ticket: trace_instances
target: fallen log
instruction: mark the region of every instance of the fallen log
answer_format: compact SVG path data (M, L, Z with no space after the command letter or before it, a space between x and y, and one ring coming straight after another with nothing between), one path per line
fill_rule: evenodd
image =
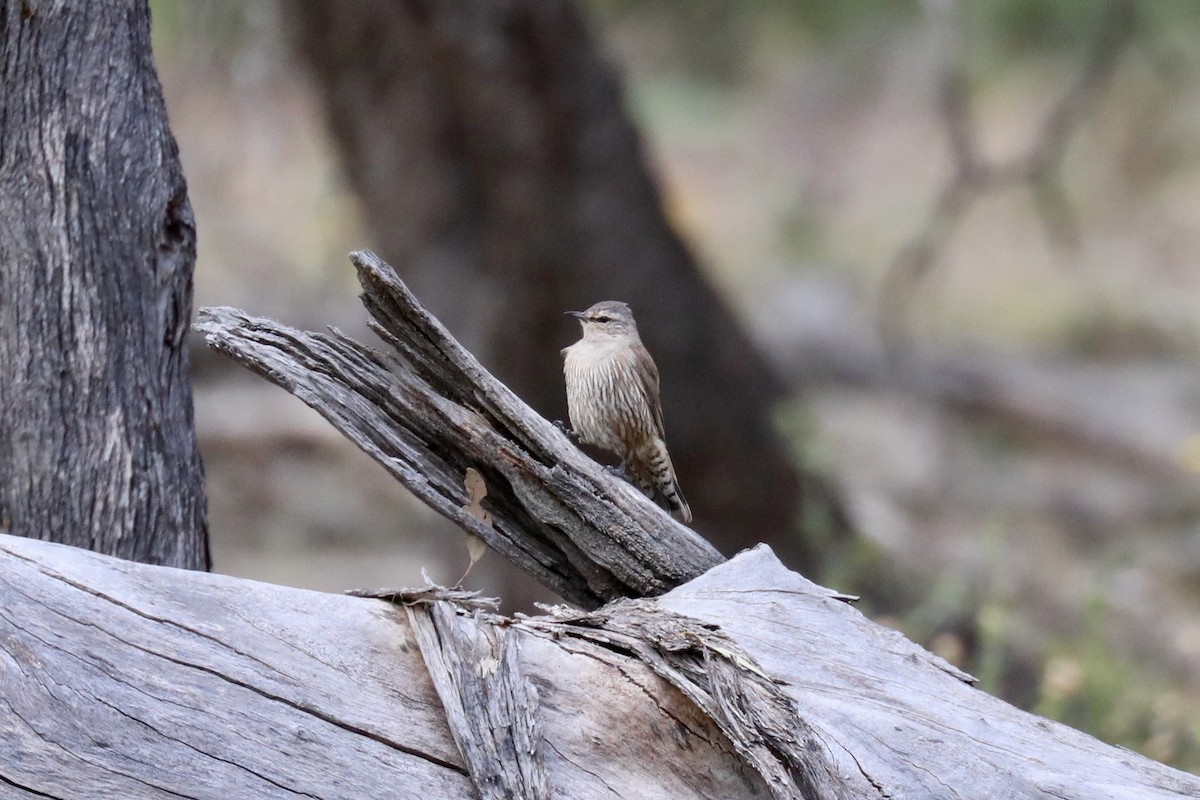
M209 310L200 323L210 343L302 397L435 507L583 608L553 608L547 616L503 618L467 592L429 588L344 597L120 561L72 548L0 535L0 795L16 797L171 797L654 798L1169 798L1200 796L1200 779L1019 710L972 687L970 677L891 630L868 621L839 595L786 570L764 546L724 562L694 534L580 453L477 365L411 297L388 266L367 254L355 255L368 305L396 356L379 353L341 335L304 333L230 310ZM487 495L469 487L468 468L482 476Z
M1181 798L1200 794L1200 780L1019 710L970 686L961 673L891 630L873 624L834 594L783 568L766 547L748 551L658 598L620 601L593 612L560 609L546 617L505 619L435 590L398 596L407 606L128 562L60 545L0 535L0 797L374 798L553 797L593 798L878 797Z

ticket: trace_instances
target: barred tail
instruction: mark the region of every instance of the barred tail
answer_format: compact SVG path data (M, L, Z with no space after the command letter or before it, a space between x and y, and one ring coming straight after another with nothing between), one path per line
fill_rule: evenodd
M668 510L686 524L690 524L692 520L691 510L679 486L669 454L661 439L657 439L643 451L631 466L635 484L650 498Z
M660 490L666 499L672 513L677 515L683 523L688 524L692 523L692 513L690 507L683 495L677 480L672 475L670 483L665 490Z

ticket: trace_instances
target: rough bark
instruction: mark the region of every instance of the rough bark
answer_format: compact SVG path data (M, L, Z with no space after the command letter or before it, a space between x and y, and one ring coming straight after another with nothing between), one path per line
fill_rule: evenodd
M440 319L509 386L549 418L566 418L559 349L578 334L561 313L610 298L632 303L644 339L660 367L668 442L686 495L694 500L697 528L726 553L766 537L787 561L804 561L803 540L794 523L803 508L799 478L771 424L772 409L785 390L708 283L664 217L637 133L625 113L620 82L599 53L575 5L569 2L497 3L486 0L358 3L353 14L316 0L290 0L282 5L299 55L310 69L351 182L363 200L368 222L378 246Z
M376 328L395 352L382 354L335 331L330 334L306 333L231 309L201 309L197 326L208 343L304 400L438 512L454 521L567 600L591 608L615 597L655 595L698 575L722 559L715 549L691 530L672 519L629 484L609 474L489 373L420 305L389 266L370 253L352 254ZM472 513L465 482L467 468L477 469L488 489L482 505L490 522Z
M11 797L384 798L539 797L519 771L539 770L551 796L598 798L1039 798L1069 800L1196 797L1200 780L1012 707L966 684L961 674L898 634L870 622L834 595L782 567L766 548L745 553L655 600L621 601L594 614L565 611L549 616L508 620L471 608L455 608L435 590L397 598L418 602L404 611L381 601L322 594L220 576L141 565L46 543L0 535L0 738L0 793ZM453 725L483 752L520 743L510 759L473 761L456 747ZM749 752L776 766L769 782ZM524 725L505 724L505 708Z
M0 7L0 530L78 545L128 559L192 568L208 567L202 466L195 445L185 337L190 318L195 239L192 212L151 55L149 11L144 0L75 3L11 1Z

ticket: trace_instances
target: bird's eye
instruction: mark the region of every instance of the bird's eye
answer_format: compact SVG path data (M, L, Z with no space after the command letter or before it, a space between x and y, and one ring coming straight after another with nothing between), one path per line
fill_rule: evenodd
M596 321L602 323L606 323L611 321L610 317L603 315L596 317Z

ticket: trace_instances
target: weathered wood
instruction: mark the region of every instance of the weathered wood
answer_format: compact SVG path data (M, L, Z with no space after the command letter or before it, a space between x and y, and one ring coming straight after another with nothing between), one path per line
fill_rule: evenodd
M133 797L385 797L469 796L470 784L402 615L386 606L359 599L276 587L222 576L143 566L70 548L3 536L0 550L0 782L60 798ZM394 785L383 792L385 774Z
M1122 748L1110 746L1067 726L1024 712L969 685L961 672L889 628L874 623L824 589L783 567L765 548L755 548L655 601L660 608L714 624L748 653L794 702L797 715L811 726L855 797L970 798L1037 798L1081 800L1200 797L1200 780Z
M630 765L610 752L566 751L559 716L569 706L591 723L622 702L629 685L611 683L611 669L628 679L631 663L650 670L677 692L633 681L645 697L681 699L705 728L684 725L674 746L666 746L657 722L643 740L629 734L637 766L658 776L645 798L694 767L695 734L713 748L703 755L709 771L662 796L706 796L720 780L742 782L733 796L791 798L904 797L1165 798L1197 795L1200 781L1009 706L969 686L973 679L894 632L867 621L838 595L785 570L766 547L750 551L680 584L679 575L697 567L672 561L672 548L697 556L696 539L626 484L608 475L478 365L414 299L388 266L369 254L354 254L368 307L397 357L385 356L339 335L305 334L227 309L206 310L201 325L210 343L302 397L445 514L494 546L527 559L539 547L562 558L525 567L554 586L565 586L586 603L677 587L654 599L620 599L592 613L560 610L549 617L503 620L474 609L458 614L445 600L406 593L397 599L432 606L406 612L471 779L483 797L622 796ZM471 508L462 480L470 466L488 483L487 516ZM588 688L573 707L563 703L568 675ZM653 529L666 548L649 552L641 533ZM624 715L620 721L627 735L645 721ZM591 781L572 784L582 763ZM730 796L727 782L714 796Z
M538 695L520 669L516 634L495 624L480 624L480 619L460 620L453 603L443 602L407 604L408 621L417 638L427 668L444 709L455 741L483 800L514 798L545 800L551 797L542 752L543 739L538 712Z
M322 798L454 800L476 796L404 611L381 601L325 594L112 559L79 549L0 535L0 795L69 798ZM561 647L543 633L506 632L521 639L519 648L501 662L537 689L536 721L543 735L542 764L554 797L579 798L768 798L766 788L741 763L717 727L637 660L582 640ZM490 638L497 634L488 624L479 631ZM464 626L477 624L467 615L456 622Z
M228 308L201 309L197 325L209 344L303 399L431 506L570 601L591 608L615 597L656 595L691 578L722 560L717 552L694 532L670 518L629 484L610 475L488 373L412 296L391 268L371 253L354 253L351 258L358 269L367 308L377 321L377 331L396 349L396 355L385 355L339 334L305 333ZM484 504L494 521L490 527L463 509L469 503L463 480L468 466L478 470L488 486Z
M525 765L540 763L551 797L615 798L1031 798L1091 800L1200 797L1200 780L1010 706L964 683L962 674L898 634L872 623L833 594L784 569L766 547L750 551L653 600L620 601L593 614L565 611L546 617L505 620L470 608L459 613L430 591L436 635L420 643L405 611L376 600L335 596L117 560L73 548L0 535L0 794L19 798L168 797L456 798L476 796L471 775L503 773L506 765L475 762L478 772L457 751L426 665L462 679L463 719L502 721L505 707L530 716L524 732L479 731L477 736L538 752ZM739 758L751 747L778 761L777 780L768 784ZM538 796L507 793L499 782L490 797Z
M203 473L195 441L185 339L190 319L196 231L151 54L149 9L145 0L114 0L99 3L11 2L0 3L0 530L65 542L140 561L203 569L208 563Z
M634 655L696 704L728 737L737 753L763 777L776 800L796 798L829 798L833 800L850 797L812 728L795 714L790 702L769 676L762 672L749 654L712 625L667 611L654 601L634 599L615 602L589 615L560 609L550 620L529 619L522 624L558 636L571 635Z

